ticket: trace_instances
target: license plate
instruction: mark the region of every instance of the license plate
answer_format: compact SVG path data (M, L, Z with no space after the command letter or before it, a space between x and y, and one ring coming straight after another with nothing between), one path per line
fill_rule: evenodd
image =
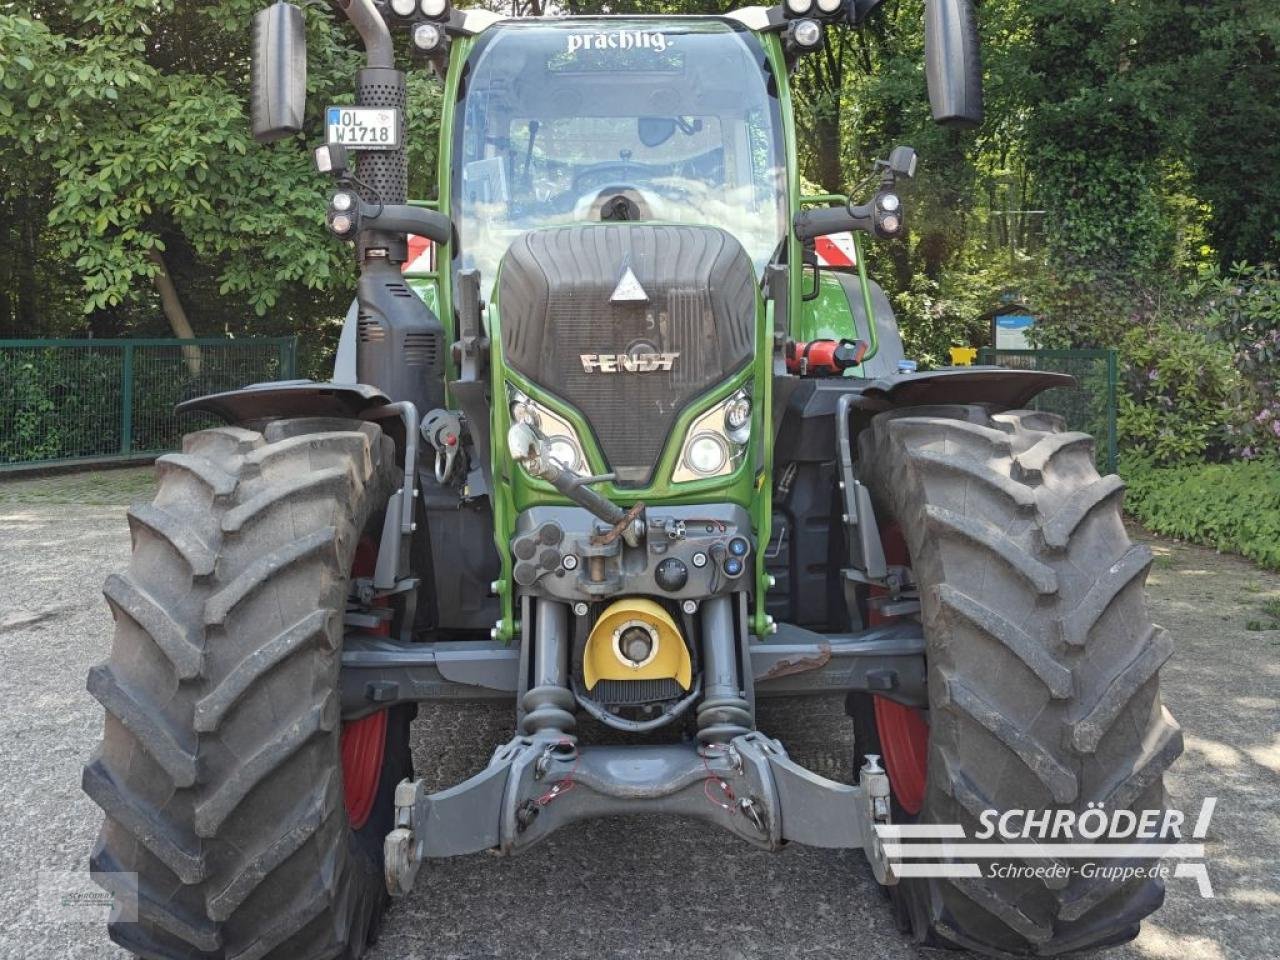
M390 150L400 147L400 111L393 108L361 107L329 107L326 112L327 143L355 150Z

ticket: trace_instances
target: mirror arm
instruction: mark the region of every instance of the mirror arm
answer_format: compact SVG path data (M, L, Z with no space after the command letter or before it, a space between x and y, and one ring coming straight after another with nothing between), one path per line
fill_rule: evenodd
M360 209L361 229L396 234L412 234L422 236L440 245L448 244L452 237L452 225L450 219L440 212L404 204L388 204L378 205L361 202Z
M390 32L385 22L371 0L335 0L337 5L352 24L359 35L366 51L367 63L368 68L395 68L394 48Z
M847 231L859 231L874 235L874 224L872 206L869 204L857 206L820 208L801 211L794 217L794 229L797 237L802 241Z

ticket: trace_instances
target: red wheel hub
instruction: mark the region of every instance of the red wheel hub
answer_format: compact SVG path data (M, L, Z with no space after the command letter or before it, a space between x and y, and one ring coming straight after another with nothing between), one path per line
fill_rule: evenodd
M344 724L341 736L341 758L343 774L345 803L349 822L353 830L360 830L370 818L377 797L385 749L387 726L387 710L382 710L356 721ZM376 564L376 547L371 538L365 537L358 544L352 567L352 577L371 577ZM384 621L373 633L387 636L390 625Z
M927 771L929 728L921 710L876 696L873 700L876 723L885 766L894 796L903 810L912 815L919 813L923 803ZM908 561L907 547L897 522L882 526L881 537L887 563L891 565L905 565ZM869 616L870 625L876 625L889 621L873 606ZM885 589L872 587L871 596L886 595Z
M370 818L378 791L386 738L387 722L387 710L383 710L344 725L341 737L341 751L346 808L351 828L360 830Z

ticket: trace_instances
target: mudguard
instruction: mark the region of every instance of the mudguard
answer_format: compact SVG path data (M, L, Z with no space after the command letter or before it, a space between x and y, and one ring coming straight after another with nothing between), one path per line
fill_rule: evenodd
M996 366L969 366L893 375L868 382L862 387L861 396L856 405L863 410L878 411L899 407L933 404L956 404L989 403L1008 409L1023 407L1038 394L1051 388L1075 386L1076 380L1072 375L1058 372L1005 368Z
M197 412L211 413L229 423L238 423L256 420L307 417L364 418L370 410L388 404L390 399L375 387L357 384L297 380L253 384L237 390L203 396L182 402L175 407L176 413Z

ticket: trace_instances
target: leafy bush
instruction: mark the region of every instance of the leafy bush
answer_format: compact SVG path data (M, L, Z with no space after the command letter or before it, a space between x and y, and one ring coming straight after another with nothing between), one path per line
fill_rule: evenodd
M1240 379L1223 344L1210 341L1202 330L1188 323L1167 320L1131 330L1121 341L1117 429L1120 448L1128 454L1164 465L1220 458L1228 449L1227 419L1238 395Z
M1246 458L1280 454L1280 276L1273 265L1254 266L1237 263L1226 275L1206 274L1189 291L1203 302L1206 322L1230 352L1242 383L1231 431L1234 450Z
M989 312L1001 303L1001 294L1018 286L1013 271L1000 259L988 260L975 256L969 258L965 270L946 275L941 281L932 279L923 271L913 272L908 287L890 295L903 339L906 356L917 360L924 370L951 364L949 347L979 345L989 342L990 330Z
M1128 486L1126 510L1152 531L1239 554L1268 568L1280 570L1280 460L1261 459L1219 464L1187 465L1164 469L1139 460L1126 462L1123 470Z

